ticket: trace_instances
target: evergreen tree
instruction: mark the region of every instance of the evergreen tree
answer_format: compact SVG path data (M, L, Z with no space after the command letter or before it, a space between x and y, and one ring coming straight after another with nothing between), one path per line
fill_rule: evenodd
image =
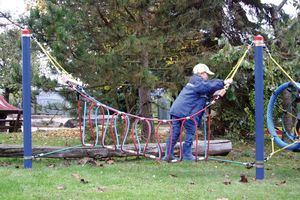
M247 41L260 30L262 23L271 21L271 6L258 1L238 0L213 0L209 1L201 0L135 0L131 1L125 0L81 0L75 1L67 0L55 1L40 1L40 6L32 10L30 17L26 20L38 40L44 42L67 71L71 73L89 85L88 89L98 98L114 107L146 117L152 117L150 103L149 90L159 87L169 88L175 96L186 82L185 77L191 75L192 67L199 62L211 64L213 69L217 69L219 75L223 75L229 72L230 68L237 61L233 59L225 65L216 66L216 62L207 60L211 55L218 52L223 46L218 45L218 39L226 37L231 45L239 45ZM123 99L126 105L122 107ZM257 19L252 21L251 17Z
M20 35L19 31L15 30L8 30L5 32L0 33L0 41L1 45L0 50L0 68L1 66L0 75L1 79L0 88L4 90L3 93L4 98L9 102L9 96L11 93L15 95L19 96L21 91L20 91L22 79L21 80L22 73L20 63L21 58L20 43Z

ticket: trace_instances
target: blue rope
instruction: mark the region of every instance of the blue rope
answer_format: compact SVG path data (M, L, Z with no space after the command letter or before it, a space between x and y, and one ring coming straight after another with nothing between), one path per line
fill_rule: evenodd
M82 142L84 146L85 144L85 135L86 121L86 112L87 108L86 110L87 104L86 100L84 103L84 104L83 123L82 138Z
M117 119L120 114L119 112L118 114L114 116L114 129L116 140L117 145L116 143L117 150L120 146L119 141L118 131L117 128Z
M99 132L98 128L99 130L98 125L98 113L99 105L95 110L95 120L96 134L96 138L95 145L98 145Z
M143 153L141 151L141 147L140 140L139 140L137 127L138 123L138 122L141 120L137 121L137 123L135 127L135 131L133 132L135 132L135 136L137 140L138 146L138 150L139 154Z
M206 145L207 141L207 126L206 124L207 120L206 116L207 117L205 112L204 111L203 118L203 124L204 138L204 155L206 159L207 155L207 143Z
M125 115L128 122L127 124L126 131L122 145L124 149L125 143L125 142L127 139L128 134L130 127L130 119L127 114Z
M104 129L102 140L102 144L104 147L105 140L107 129L108 128L111 115L110 114L110 110L107 108L106 108L108 116L106 122Z

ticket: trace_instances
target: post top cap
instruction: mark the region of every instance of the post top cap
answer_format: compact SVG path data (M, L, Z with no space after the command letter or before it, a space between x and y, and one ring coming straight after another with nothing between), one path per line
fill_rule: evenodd
M264 39L262 35L257 35L254 37L254 41L263 41Z
M29 35L30 34L30 30L27 28L25 28L21 30L21 34L24 35Z

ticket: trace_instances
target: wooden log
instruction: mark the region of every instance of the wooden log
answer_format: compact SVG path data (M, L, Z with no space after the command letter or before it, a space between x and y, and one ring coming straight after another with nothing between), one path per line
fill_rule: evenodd
M131 156L136 156L135 154L123 152L120 150L114 150L110 148L105 148L100 146L94 147L84 146L86 147L78 147L70 148L62 150L67 147L57 147L35 146L32 150L33 155L46 154L40 157L57 158L80 158L84 157L97 158L124 157ZM218 155L225 156L231 151L232 147L232 143L228 140L211 140L210 143L209 155ZM0 157L23 157L23 147L19 145L10 145L0 144ZM158 156L158 148L156 144L152 143L148 145L146 153L153 155ZM198 141L198 156L203 156L205 147L203 141ZM123 149L130 150L134 150L134 145L127 145L122 147ZM180 151L178 142L175 147L175 154L179 154ZM162 142L161 147L164 153L166 144ZM193 151L195 154L196 147L194 140ZM145 145L141 145L142 151ZM57 150L59 152L52 153Z

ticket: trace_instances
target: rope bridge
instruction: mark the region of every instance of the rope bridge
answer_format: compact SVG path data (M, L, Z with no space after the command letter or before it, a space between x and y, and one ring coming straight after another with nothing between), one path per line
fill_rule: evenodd
M163 154L163 150L161 144L161 136L159 133L160 127L166 126L169 127L170 133L170 137L172 137L172 121L182 121L181 126L179 139L180 147L180 157L179 162L182 158L182 140L184 123L188 120L192 120L196 127L197 126L196 117L206 111L210 107L216 103L220 96L215 96L211 101L207 103L205 107L190 116L182 118L169 120L164 120L152 118L147 118L123 112L104 104L97 100L87 93L81 83L69 74L33 36L33 39L38 45L54 67L57 72L62 78L62 79L69 87L69 88L77 93L77 110L79 122L80 136L82 146L100 146L114 150L118 150L135 155L143 155L147 158L161 160ZM204 144L205 154L204 158L197 158L198 154L198 143L199 133L196 128L195 138L196 142L195 150L196 160L203 159L208 159L208 155L210 140L210 136L206 137L208 141L205 139ZM148 149L152 131L154 124L156 124L155 133L155 139L158 155L153 155L148 153ZM228 78L232 78L240 66L247 53L250 50L251 44L247 49L236 65L229 74ZM147 128L147 136L144 140L145 145L141 146L141 139L139 132L139 125L145 124ZM126 147L128 146L129 136L134 145L134 150L128 150ZM88 132L93 142L89 143L86 140ZM112 140L113 145L108 145L107 141ZM38 155L36 157L44 156L45 154ZM226 90L229 88L226 85Z
M120 150L127 153L135 155L143 155L147 158L158 160L162 160L163 152L161 142L161 137L158 130L162 126L167 126L170 130L170 136L172 139L172 121L182 121L179 138L180 148L180 159L170 162L176 162L182 160L182 140L183 126L186 120L192 120L196 127L197 125L195 117L204 112L206 114L207 109L216 103L220 96L216 96L203 108L190 116L174 120L163 120L152 118L147 118L120 111L104 104L97 100L87 93L81 83L65 70L33 36L33 39L42 50L69 88L77 93L77 98L78 102L77 106L80 132L81 146L100 146L115 150ZM275 92L271 98L268 108L268 116L267 118L269 131L272 136L272 141L275 141L281 149L296 150L300 149L299 139L298 135L293 137L293 144L284 144L278 136L272 127L274 102L283 89L282 88L286 89L286 85L278 88L279 91ZM198 158L198 143L199 133L197 129L195 134L196 146L195 152L196 160L208 160L208 159L233 163L243 165L247 167L251 167L255 165L254 163L246 163L224 160L216 158L209 158L210 132L210 116L206 115L208 124L204 123L204 140L205 150L204 157ZM253 45L251 43L247 48L241 57L225 79L233 78L236 74L247 54ZM299 96L300 87L299 83L295 82L267 51L270 58L290 81L289 86L295 86L295 94ZM155 134L155 138L158 155L149 154L149 144L151 137L151 133L156 122ZM139 134L139 125L146 124L147 130L147 135L144 146L141 145L141 138ZM129 136L134 145L134 150L127 149L129 140ZM89 131L93 143L87 143L86 138ZM279 151L275 151L272 142L272 153L264 160L268 160L271 156ZM110 140L112 140L113 145L105 144ZM34 157L40 157L47 154L39 154ZM60 151L69 150L67 148ZM224 87L227 90L229 86Z

